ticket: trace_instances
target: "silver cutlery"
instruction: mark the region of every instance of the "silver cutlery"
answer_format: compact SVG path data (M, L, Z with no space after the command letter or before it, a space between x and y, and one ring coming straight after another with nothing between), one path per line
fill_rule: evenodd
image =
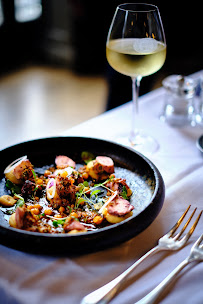
M117 292L126 279L136 267L148 257L158 252L166 250L171 250L173 251L181 249L186 243L189 239L194 231L203 211L200 212L195 221L188 232L183 236L185 230L189 224L197 208L195 208L187 221L180 232L175 235L175 233L185 217L189 210L191 206L190 204L188 207L176 223L168 233L159 239L158 245L153 248L117 277L105 285L94 291L89 294L82 299L81 304L94 304L98 303L103 304L107 303L114 297Z
M177 275L182 269L190 263L196 261L202 262L203 260L203 245L200 245L203 240L203 234L202 234L195 243L192 247L189 256L178 265L162 282L149 293L143 298L134 304L153 304L165 289Z

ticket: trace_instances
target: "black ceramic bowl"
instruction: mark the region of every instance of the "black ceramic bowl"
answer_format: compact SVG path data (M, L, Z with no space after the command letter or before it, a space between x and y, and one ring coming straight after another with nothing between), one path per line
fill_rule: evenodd
M50 234L30 232L9 227L8 223L5 219L2 211L0 211L0 242L7 246L22 250L38 253L62 253L66 254L75 253L83 253L103 249L127 240L137 235L151 224L160 211L163 204L165 191L164 183L160 173L153 163L142 155L130 149L114 143L98 139L79 137L53 137L25 142L5 149L0 152L1 159L0 166L0 180L4 177L3 173L6 166L19 157L26 155L35 167L54 164L55 155L67 155L76 161L81 161L80 155L82 151L89 151L97 155L105 155L111 157L115 163L115 169L121 177L126 178L127 182L133 190L134 194L132 195L131 202L134 206L133 216L120 223L85 233L81 233L73 235L69 234Z
M196 143L196 145L200 152L203 153L203 135L201 135L198 139Z

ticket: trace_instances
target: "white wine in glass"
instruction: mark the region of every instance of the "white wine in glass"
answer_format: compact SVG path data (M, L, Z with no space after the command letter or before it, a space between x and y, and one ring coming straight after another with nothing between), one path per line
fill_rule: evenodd
M158 8L156 6L148 4L122 4L117 7L108 35L106 47L106 54L109 64L117 71L132 78L133 107L132 116L132 129L128 137L123 138L123 141L120 137L120 142L132 146L137 150L145 154L149 154L155 152L159 146L156 140L145 134L140 133L138 129L135 128L135 117L138 112L138 101L139 87L142 77L150 75L158 71L164 64L166 56L166 44L164 32Z

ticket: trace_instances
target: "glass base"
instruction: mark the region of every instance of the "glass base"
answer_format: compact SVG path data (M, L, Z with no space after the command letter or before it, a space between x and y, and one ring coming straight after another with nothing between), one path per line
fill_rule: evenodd
M149 156L155 153L159 150L159 145L157 141L152 137L148 135L143 134L140 134L132 136L128 137L129 136L123 136L116 139L116 142L125 146L132 148L146 156Z

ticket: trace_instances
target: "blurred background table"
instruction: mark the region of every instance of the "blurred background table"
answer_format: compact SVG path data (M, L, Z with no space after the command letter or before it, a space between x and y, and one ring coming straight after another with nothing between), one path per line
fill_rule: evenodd
M117 0L109 1L105 0L95 14L95 3L91 0L51 0L47 1L37 0L0 0L0 39L1 43L0 54L0 148L25 140L47 136L54 136L67 129L102 113L105 109L120 105L131 99L131 79L117 73L107 65L105 50L106 39L110 23L116 7L123 1ZM171 4L158 0L154 0L153 4L158 5L164 26L167 44L167 57L164 67L157 73L148 77L144 77L141 83L141 95L161 86L162 79L171 74L182 74L187 75L195 72L203 68L202 50L199 41L199 32L202 26L201 17L201 11L194 5L184 5L180 3Z

